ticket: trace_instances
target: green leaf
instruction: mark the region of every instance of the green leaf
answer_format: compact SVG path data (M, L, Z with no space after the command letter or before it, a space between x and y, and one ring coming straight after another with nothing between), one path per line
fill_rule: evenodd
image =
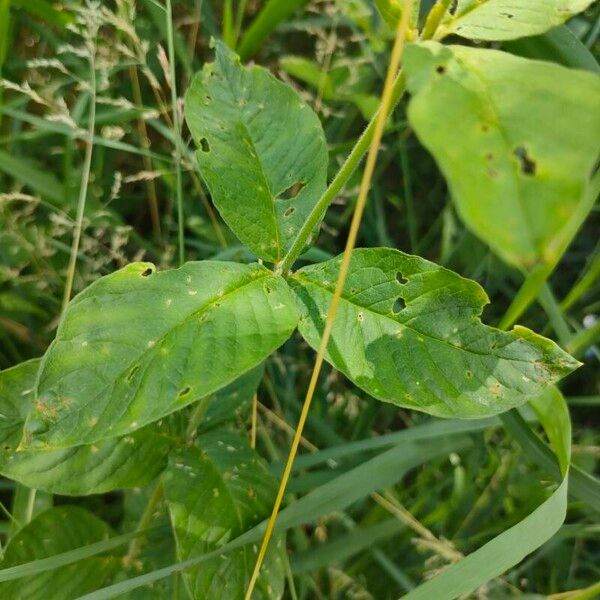
M237 57L223 43L217 43L215 63L207 65L194 79L186 95L185 104L186 119L198 148L197 155L201 172L219 212L234 232L259 258L277 263L289 249L299 229L326 188L327 152L324 134L318 117L293 89L276 79L261 67L244 68Z
M247 440L232 432L216 431L201 436L197 442L198 446L185 448L172 455L169 468L165 473L165 492L176 537L179 561L208 554L251 528L269 514L276 491L276 483L266 466L249 446ZM203 563L201 567L185 571L184 578L192 597L201 600L243 598L256 558L256 548L244 547L234 551L224 560L218 557ZM283 568L280 542L275 542L261 573L254 598L268 600L279 598L283 595Z
M554 260L556 239L579 209L597 157L600 134L600 78L590 73L571 70L554 64L523 59L502 52L457 46L445 47L432 41L407 47L405 62L408 88L413 95L408 112L409 120L421 141L434 156L446 178L459 211L466 224L506 261L516 266L529 268L540 262L550 263Z
M504 572L542 545L556 533L564 521L567 507L567 496L569 477L568 467L571 450L571 422L565 400L556 387L549 387L543 395L532 402L562 467L563 480L550 497L524 519L457 563L449 567L441 574L429 580L405 596L406 600L427 600L434 598L441 600L451 600L468 594Z
M379 248L355 250L328 347L327 360L367 393L381 400L441 417L476 418L503 412L536 396L547 386L574 370L579 364L553 342L523 327L504 332L482 324L479 317L489 298L478 284L425 260L396 250ZM313 349L318 347L331 301L341 258L298 270L291 279L302 311L298 329Z
M104 522L88 511L78 507L64 505L47 510L34 519L13 537L6 548L4 559L0 565L3 569L73 550L85 545L108 539L111 530ZM68 598L75 598L99 588L110 578L117 565L117 559L111 555L90 557L61 567L24 578L0 583L0 597L10 600L64 600Z
M159 432L153 424L129 435L100 442L96 445L92 445L45 451L15 451L22 437L24 423L31 406L40 360L34 359L0 372L0 414L2 418L0 432L0 473L27 486L53 493L65 495L81 495L102 493L116 489L148 485L166 466L167 456L171 446L170 440Z
M587 8L594 0L459 0L454 14L449 16L438 30L437 38L440 39L450 34L456 34L469 39L488 40L509 40L539 34L563 23L571 17Z
M264 373L264 363L257 367L236 380L232 383L218 391L210 400L206 412L203 416L199 426L202 431L214 428L234 419L244 418L243 408L249 408L253 396L256 392Z
M547 60L568 67L586 70L596 74L600 73L600 66L594 56L586 46L572 31L567 25L561 25L540 35L507 42L503 44L503 48L513 54L532 59Z
M157 272L150 263L134 263L97 281L72 300L58 329L56 338L43 358L38 379L36 401L25 425L24 447L65 447L118 436L135 430L216 391L259 364L290 336L296 325L297 315L291 293L285 281L258 264L248 265L225 262L205 261L188 263L179 269Z
M26 186L34 192L58 205L65 205L65 194L64 187L52 172L30 159L28 159L0 150L0 170Z

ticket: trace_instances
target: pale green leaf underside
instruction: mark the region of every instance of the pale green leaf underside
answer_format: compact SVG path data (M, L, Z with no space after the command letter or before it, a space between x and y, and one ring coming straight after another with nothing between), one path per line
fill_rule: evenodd
M0 473L27 486L53 493L65 495L82 495L103 493L115 489L144 486L151 482L166 466L167 455L171 445L167 437L158 433L154 425L148 426L123 437L102 441L95 445L86 445L54 450L24 451L15 452L22 437L24 423L31 406L40 360L35 359L0 372L0 414L2 418L0 425Z
M285 281L258 264L248 265L225 262L191 262L176 270L155 272L149 263L134 263L97 281L72 300L58 329L56 338L43 359L38 379L36 403L26 422L24 446L65 447L118 436L136 430L220 389L261 362L290 336L297 322L297 314L291 293Z
M60 506L48 510L40 514L16 534L10 541L5 551L4 559L0 564L2 569L67 552L108 538L111 530L103 521L85 509L73 506ZM9 600L61 600L75 598L99 588L106 583L118 565L117 558L109 556L101 556L84 559L65 566L35 575L6 582L0 583L0 597Z
M438 39L450 34L456 34L466 38L491 41L510 40L542 33L563 23L574 15L586 9L594 0L459 0L455 13L446 19L438 31Z
M233 432L216 431L199 436L196 447L183 448L172 455L169 467L164 476L165 492L176 537L179 559L184 560L211 552L243 533L268 516L276 492L276 482L255 451L250 448L246 439ZM255 548L247 546L227 554L227 561L218 557L185 572L185 580L192 597L199 600L242 599L256 559ZM253 597L265 600L273 600L281 597L283 590L283 567L279 542L274 542L264 565Z
M486 294L478 284L423 259L393 249L355 249L328 348L327 360L369 394L381 400L442 417L477 418L502 412L525 402L577 367L578 363L551 341L521 327L506 333L482 324L479 317L483 307L488 301ZM340 257L315 266L305 267L294 274L292 281L301 308L300 331L312 348L318 347L335 285ZM404 309L396 302L400 298Z
M446 178L459 211L467 226L492 247L503 259L514 265L525 267L553 258L552 242L579 206L600 148L600 79L594 74L572 70L553 64L519 58L499 51L441 45L434 42L408 46L405 58L408 88L413 95L408 112L409 120L421 141L434 156Z
M262 67L243 68L237 57L221 43L217 43L215 63L208 65L192 81L185 98L186 120L198 147L197 155L202 176L221 215L241 241L263 260L278 262L288 250L308 215L325 189L328 158L324 134L318 117L293 89L278 80Z

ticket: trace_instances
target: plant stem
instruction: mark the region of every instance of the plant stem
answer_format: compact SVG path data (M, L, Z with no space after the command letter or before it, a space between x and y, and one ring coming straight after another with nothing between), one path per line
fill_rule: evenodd
M257 415L258 397L256 393L252 397L251 414L251 435L250 444L252 448L256 448L256 442L257 420Z
M544 262L531 270L527 275L525 280L498 326L501 329L508 329L525 311L538 296L544 284L552 273L592 208L600 191L600 170L591 179L576 210L558 235L551 241L545 254Z
M586 329L583 329L571 337L571 338L565 346L565 348L568 352L576 357L576 358L582 354L600 338L600 319L591 327Z
M176 194L177 212L178 230L179 264L182 265L185 261L184 238L184 220L182 190L181 157L181 152L177 141L181 134L177 96L175 69L174 39L171 0L166 0L167 39L170 68L170 82L173 125L175 132L175 160L176 182Z
M282 274L287 273L306 245L313 231L317 227L331 203L343 188L361 161L368 149L376 129L376 125L381 108L381 106L363 132L333 180L318 201L307 218L289 250L280 263L276 266L276 272ZM401 71L393 83L391 94L390 111L394 108L402 96L405 88L405 77Z
M148 527L154 516L154 513L158 504L162 498L163 492L163 487L162 480L159 479L148 502L136 529L138 531L148 528ZM131 541L127 554L122 561L126 567L132 566L131 565L138 554L143 544L143 536L139 535Z
M400 67L413 0L407 0L404 11L396 29L396 36L390 59L379 109L375 120L368 153L354 212L331 303L328 313L307 392L303 404L299 420L279 487L271 515L269 519L249 584L245 596L245 600L250 600L260 572L275 525L277 517L285 492L302 435L323 363L338 306L346 280L354 247L356 242L379 150L380 144L389 112L392 108L395 83L394 77Z
M80 241L82 231L83 221L90 176L96 113L96 85L95 62L95 34L88 43L90 75L90 105L89 110L88 129L86 139L86 147L78 200L75 227L67 271L62 307L62 313L64 313L71 296Z
M564 299L560 302L560 306L563 311L569 310L589 289L592 285L600 279L600 251L598 251L592 260L586 273L576 283Z
M433 38L441 21L445 15L448 9L451 4L452 0L438 0L436 4L431 9L428 15L422 32L421 39L426 40Z

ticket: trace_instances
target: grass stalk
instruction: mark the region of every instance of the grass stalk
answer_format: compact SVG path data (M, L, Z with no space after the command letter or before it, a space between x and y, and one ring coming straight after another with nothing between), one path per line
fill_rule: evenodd
M74 232L67 272L62 305L63 314L71 297L79 247L82 232L84 215L89 184L93 151L96 113L96 95L97 91L95 67L95 34L88 40L90 88L88 128L85 142L86 146L81 180L80 184Z
M173 24L171 0L166 0L166 17L167 35L168 57L170 65L169 73L170 79L171 103L173 126L176 140L180 138L181 132L177 95L175 68L175 60L174 41ZM185 262L184 233L184 219L182 185L181 160L181 152L178 143L175 143L175 162L176 184L176 194L178 237L179 263L181 265Z
M348 236L333 296L313 370L296 431L293 440L274 504L245 596L245 600L250 600L264 560L287 485L319 377L332 329L334 320L349 269L352 252L355 246L361 221L363 216L372 176L375 168L378 153L389 111L393 107L394 81L401 62L413 0L408 0L405 6L405 11L397 26L395 42L392 51L380 104L375 121L364 171Z

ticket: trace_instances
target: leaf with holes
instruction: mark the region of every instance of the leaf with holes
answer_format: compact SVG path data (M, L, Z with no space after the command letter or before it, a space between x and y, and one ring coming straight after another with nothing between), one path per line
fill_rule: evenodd
M456 10L446 18L438 30L436 38L440 39L450 34L454 34L470 39L496 41L517 39L542 33L562 24L576 14L585 10L594 0L458 0Z
M172 442L159 432L154 424L122 437L103 441L95 445L85 445L55 450L25 451L15 451L22 437L24 424L31 407L40 360L34 359L0 372L0 413L3 419L0 435L0 473L27 486L53 493L65 495L82 495L102 493L117 489L143 486L155 479L166 466L167 456Z
M327 360L362 389L381 400L441 417L478 418L502 412L526 402L537 395L546 387L577 368L578 362L551 341L523 327L506 333L483 324L479 317L488 299L482 288L476 283L421 258L390 249L355 249L328 348ZM331 301L341 259L341 257L297 271L291 280L302 310L298 329L313 349L318 347Z
M216 431L199 436L195 447L182 448L172 455L169 467L164 476L165 493L175 533L179 559L185 560L203 555L215 550L249 529L268 516L275 496L276 482L256 452L250 448L246 439L233 432ZM184 578L192 598L205 600L237 599L243 597L256 559L256 547L245 546L227 554L226 561L221 557L207 560L197 567L185 571ZM284 580L283 563L283 549L278 542L273 542L267 556L253 598L268 600L282 597Z
M290 247L296 235L325 189L328 158L324 134L319 119L293 89L276 79L261 67L244 68L237 57L222 43L217 43L215 61L196 76L186 94L185 103L186 120L198 147L197 155L202 176L220 213L234 232L258 257L271 262L278 262Z
M600 134L600 78L590 73L571 70L557 65L514 57L503 52L454 46L445 47L433 42L408 46L405 61L408 86L413 95L408 112L409 120L421 141L434 156L446 178L459 211L466 224L507 262L522 267L530 267L539 262L552 261L553 255L552 242L578 209L598 155Z
M18 532L7 545L0 568L4 569L25 563L41 560L63 553L79 549L80 547L107 539L110 535L110 528L100 519L90 512L80 507L63 505L48 510L40 514ZM86 558L58 568L17 579L0 583L0 597L10 600L64 600L68 598L75 598L99 588L109 581L119 564L117 556L105 555Z
M257 264L248 265L226 262L190 262L178 269L156 273L150 263L134 263L95 282L72 300L58 329L56 338L43 358L38 378L35 403L26 421L23 447L64 447L87 443L130 433L220 389L259 364L288 338L296 326L297 316L293 298L285 280Z

